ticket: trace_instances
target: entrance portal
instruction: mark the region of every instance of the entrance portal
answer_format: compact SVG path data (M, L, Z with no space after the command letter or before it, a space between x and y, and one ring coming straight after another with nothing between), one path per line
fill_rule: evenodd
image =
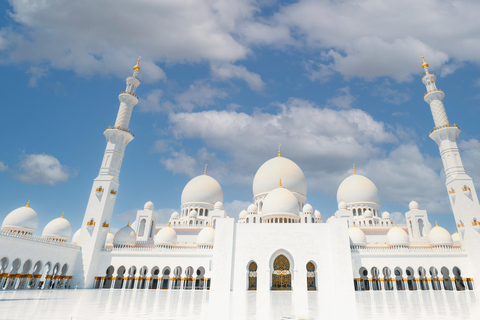
M283 255L278 255L274 261L273 267L272 278L272 285L271 290L291 290L291 278L290 263L287 257Z

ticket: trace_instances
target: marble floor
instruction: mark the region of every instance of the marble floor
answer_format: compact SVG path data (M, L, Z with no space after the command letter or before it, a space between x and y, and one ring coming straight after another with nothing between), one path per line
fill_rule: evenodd
M461 292L451 291L381 291L359 292L339 296L323 295L319 292L266 292L218 293L207 291L117 290L18 290L18 291L0 291L0 319L69 319L73 320L114 319L235 319L376 319L480 319L480 310L477 291L465 291Z

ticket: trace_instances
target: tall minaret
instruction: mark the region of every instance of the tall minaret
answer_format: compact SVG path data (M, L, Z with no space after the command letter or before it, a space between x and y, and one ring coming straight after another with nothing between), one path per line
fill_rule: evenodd
M425 61L422 55L423 62L422 66L425 72L422 81L426 85L427 92L424 96L424 100L430 105L431 110L435 124L435 128L429 133L430 137L438 144L446 176L446 185L457 226L459 229L468 227L477 226L477 221L480 222L480 206L473 182L471 177L466 174L461 158L457 142L460 131L459 126L450 124L443 104L444 92L436 87L436 77L434 73L429 73L428 69L429 65Z
M83 269L84 279L78 283L86 288L91 288L94 280L96 268L102 246L104 246L110 223L119 185L119 175L126 145L133 140L134 136L128 128L133 108L138 102L138 98L135 94L136 88L140 85L140 80L136 77L140 69L139 65L140 57L133 69L133 75L126 79L126 90L119 94L120 105L115 124L113 127L108 127L104 132L107 141L107 145L105 151L99 174L94 180L81 229L79 243L82 247Z

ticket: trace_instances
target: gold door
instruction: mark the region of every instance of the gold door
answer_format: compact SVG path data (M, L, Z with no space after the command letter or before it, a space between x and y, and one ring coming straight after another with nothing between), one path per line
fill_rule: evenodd
M291 290L291 279L290 264L288 259L284 255L280 255L275 259L273 267L274 271L272 273L272 290Z

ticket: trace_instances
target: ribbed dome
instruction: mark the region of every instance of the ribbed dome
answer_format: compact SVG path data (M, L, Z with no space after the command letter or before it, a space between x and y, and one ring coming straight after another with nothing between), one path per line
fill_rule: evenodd
M412 210L418 210L419 208L419 204L415 201L411 201L409 204L409 209Z
M177 242L177 235L176 231L172 228L168 226L163 228L156 234L154 239L155 245L160 245L175 246Z
M386 211L382 214L382 218L385 219L390 219L390 217L391 217L389 212Z
M114 237L115 237L110 231L110 229L107 234L105 243L105 247L113 247Z
M388 246L408 246L409 244L409 237L407 233L401 228L397 226L395 226L389 230L387 234L387 242Z
M242 210L239 215L239 219L245 219L247 215L247 211L246 210Z
M353 174L345 179L340 185L337 192L337 203L340 203L342 201L346 202L346 204L371 202L372 203L378 204L379 202L378 190L373 182L364 176L357 174Z
M247 209L247 212L250 213L257 213L258 209L256 205L254 204L250 204Z
M445 229L437 225L429 231L428 237L429 241L432 246L452 246L453 243L452 238L449 232Z
M122 228L115 234L113 242L114 246L135 246L136 238L136 234L134 230L128 225Z
M62 217L57 218L49 222L45 227L42 233L42 238L52 239L57 240L66 241L70 239L71 233L71 225L68 220L64 218L62 213Z
M214 245L214 241L215 231L212 227L205 227L205 228L201 230L197 237L197 246L212 246Z
M307 192L307 187L304 174L300 167L292 161L283 157L275 157L264 163L257 171L253 183L253 191L254 197L263 194L268 193L278 186L279 179L281 179L283 186L290 190L290 191L301 195L306 196Z
M72 238L72 244L78 244L79 238L80 238L81 230L82 229L78 229L74 234Z
M182 205L190 203L208 203L213 205L217 202L223 202L223 193L220 184L216 180L209 176L204 174L196 177L189 181L183 190L181 200Z
M299 215L299 207L297 198L287 189L283 187L277 187L268 194L265 198L262 212L263 216L274 214L292 214Z
M144 206L144 210L152 210L154 209L154 205L153 202L149 201L147 202L146 202Z
M173 212L171 216L171 219L179 219L179 213L177 212Z
M313 207L309 204L308 203L304 205L303 209L303 213L312 213L314 212Z
M34 233L38 225L38 217L36 212L27 204L27 206L21 207L14 210L7 215L4 220L2 224L2 230L17 231L17 232Z
M317 210L314 211L315 218L317 218L321 219L321 213Z
M455 232L451 237L453 242L461 242L461 235L457 232Z
M214 204L214 209L217 210L223 210L223 206L222 202L218 201Z
M363 247L366 246L366 236L364 232L359 228L355 226L353 226L349 228L348 232L351 246L359 246Z

